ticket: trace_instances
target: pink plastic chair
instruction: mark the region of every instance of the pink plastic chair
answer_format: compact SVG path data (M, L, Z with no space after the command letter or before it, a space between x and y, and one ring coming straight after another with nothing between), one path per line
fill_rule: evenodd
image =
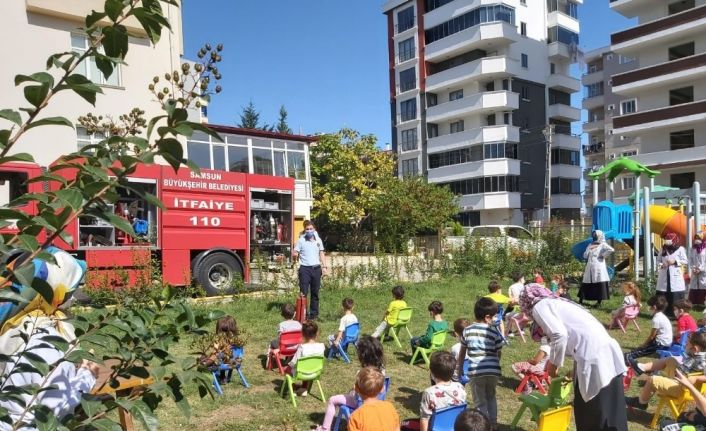
M624 334L626 332L625 328L631 320L639 333L641 332L639 325L637 323L637 317L639 316L640 308L640 304L636 304L625 307L622 311L622 317L620 311L614 318L613 325L617 324Z
M526 313L520 313L515 315L510 318L509 327L509 333L511 333L513 329L513 323L523 342L526 343L525 335L523 329L525 325L529 323L532 320L524 314Z

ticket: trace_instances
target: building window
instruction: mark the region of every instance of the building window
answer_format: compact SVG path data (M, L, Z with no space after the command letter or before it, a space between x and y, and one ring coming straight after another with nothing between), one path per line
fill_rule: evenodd
M578 19L578 4L571 1L561 0L547 0L548 12L558 11L575 19Z
M511 113L507 112L503 113L503 124L508 125L512 124L511 123Z
M93 145L97 145L106 138L105 134L101 132L96 132L89 135L85 128L78 126L76 127L77 137L77 145L79 150L86 146Z
M463 97L463 89L459 89L461 90L456 90L449 93L449 101L453 101L455 100L462 99Z
M687 130L670 133L670 150L679 150L688 148L692 148L695 146L694 129L690 130Z
M490 5L479 7L436 26L425 31L425 43L429 44L464 30L483 23L492 22L503 21L515 26L515 13L514 8L504 5Z
M693 86L686 87L672 90L669 91L669 100L670 106L693 102L694 101Z
M459 195L467 195L494 192L519 192L519 176L511 175L506 176L495 176L472 178L446 183L440 183L439 186L447 186L452 193Z
M429 166L430 169L490 159L506 158L511 159L518 159L518 144L513 142L499 142L494 143L475 145L457 150L431 154L428 156Z
M527 1L525 0L520 0L520 4L524 6L528 5L527 4Z
M414 7L410 7L405 9L398 12L397 17L397 32L399 33L414 27L415 24Z
M688 189L692 187L695 180L695 172L685 172L687 173L671 174L670 177L670 186L681 189Z
M575 166L580 166L580 155L579 151L566 149L562 148L553 148L551 154L551 163L554 165L559 164Z
M568 178L556 177L551 179L551 194L580 194L580 179L574 178Z
M504 79L501 81L502 89L505 91L509 91L509 81L508 79Z
M495 114L491 114L486 116L486 125L489 126L495 126L496 124L496 118Z
M548 37L547 42L550 43L559 42L563 43L567 45L572 45L579 46L579 35L563 27L559 26L555 26L548 29Z
M501 158L517 159L517 143L497 142L499 143L492 143L484 144L484 159L503 159Z
M584 98L589 98L596 97L600 96L604 94L604 83L605 82L601 81L596 83L588 85L584 85Z
M672 47L668 48L668 55L669 61L671 61L686 57L691 56L695 54L695 44L692 40L692 42L687 43Z
M94 83L103 85L120 86L121 84L121 70L120 65L116 65L111 75L106 79L102 73L98 68L94 56L85 60L76 67L75 72L83 75ZM89 49L90 43L88 37L84 35L76 34L71 33L71 45L72 51L82 55ZM99 51L103 52L102 47Z
M571 106L571 95L568 93L553 89L550 88L548 91L548 105L561 104Z
M413 159L403 160L402 159L400 169L402 176L413 176L418 174L418 162L417 157Z
M449 3L454 0L425 0L425 11L428 12L435 9L445 5Z
M400 141L401 151L407 151L415 150L418 148L417 137L417 128L413 129L403 130L400 133L401 137Z
M450 123L450 134L462 132L464 131L464 120L460 120L455 122Z
M523 53L521 55L521 66L524 68L528 68L528 55Z
M438 136L438 124L432 123L428 123L427 126L427 137L430 138L434 138Z
M550 74L555 74L556 72L556 67L555 63L551 62L553 63L550 63Z
M521 22L520 25L520 32L522 36L527 36L527 23L523 22Z
M635 61L637 59L634 57L632 57L624 55L620 54L622 55L619 55L619 64L627 64Z
M633 156L638 154L638 151L636 150L626 150L628 151L623 151L620 156L627 157Z
M416 54L415 51L414 36L398 43L398 61L403 62L415 58Z
M427 107L429 107L436 106L438 103L438 98L437 94L433 93L428 93L426 94L427 100Z
M416 69L417 68L413 67L399 72L399 89L400 93L404 92L409 91L416 88Z
M522 99L525 101L530 101L529 91L529 87L527 86L521 86L520 90L521 98Z
M411 99L403 101L400 104L401 117L401 121L408 121L413 120L417 118L416 101L416 97L415 99Z
M636 99L630 99L632 100L622 101L621 104L621 115L631 114L636 112Z
M695 7L695 0L681 0L672 3L668 5L668 14L670 15L686 11Z
M621 182L622 190L633 190L635 187L635 177L631 176L627 177L623 177L621 178Z
M454 216L454 220L460 224L465 227L471 227L480 225L481 221L480 216L480 211L470 211L468 212L461 212Z

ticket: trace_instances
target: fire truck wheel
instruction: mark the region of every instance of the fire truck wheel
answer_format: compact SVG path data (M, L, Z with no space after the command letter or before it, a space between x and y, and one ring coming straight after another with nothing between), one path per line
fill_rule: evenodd
M199 283L205 290L208 296L212 296L233 293L235 286L242 282L243 275L243 271L238 261L231 255L224 253L214 253L207 256L201 261L196 269L196 278Z

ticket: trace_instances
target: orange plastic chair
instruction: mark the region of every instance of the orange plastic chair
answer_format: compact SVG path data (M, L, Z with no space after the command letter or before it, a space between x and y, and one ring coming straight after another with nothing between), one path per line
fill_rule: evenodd
M291 358L295 353L302 340L302 333L299 331L282 332L279 337L279 350L277 353L270 351L268 355L266 367L269 371L273 368L273 361L277 364L280 374L284 375L284 369L282 363L282 359Z

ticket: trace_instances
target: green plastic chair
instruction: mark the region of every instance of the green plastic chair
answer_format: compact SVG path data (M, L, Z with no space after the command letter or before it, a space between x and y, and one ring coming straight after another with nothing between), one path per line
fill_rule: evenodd
M389 328L387 332L394 340L398 347L402 348L399 338L399 333L402 328L405 329L410 339L412 338L411 332L409 330L407 325L411 319L413 310L412 308L403 308L398 311L397 319L396 323Z
M526 409L530 409L532 422L538 422L541 413L546 411L566 405L573 386L572 382L567 382L563 377L556 377L551 381L547 395L542 395L536 391L526 395L518 396L522 404L512 422L511 429L516 428L518 422Z
M322 402L326 402L326 398L323 392L320 382L320 376L322 373L325 360L323 355L300 357L296 363L296 376L286 375L280 390L280 396L284 396L286 387L288 389L292 403L295 407L297 406L295 393L293 389L293 382L298 381L306 382L311 381L316 382L317 385L320 392Z
M429 356L432 353L436 351L443 350L444 345L447 335L447 331L441 331L433 334L430 347L426 348L421 346L417 346L410 362L410 365L414 365L419 354L422 358L428 367L430 363Z

